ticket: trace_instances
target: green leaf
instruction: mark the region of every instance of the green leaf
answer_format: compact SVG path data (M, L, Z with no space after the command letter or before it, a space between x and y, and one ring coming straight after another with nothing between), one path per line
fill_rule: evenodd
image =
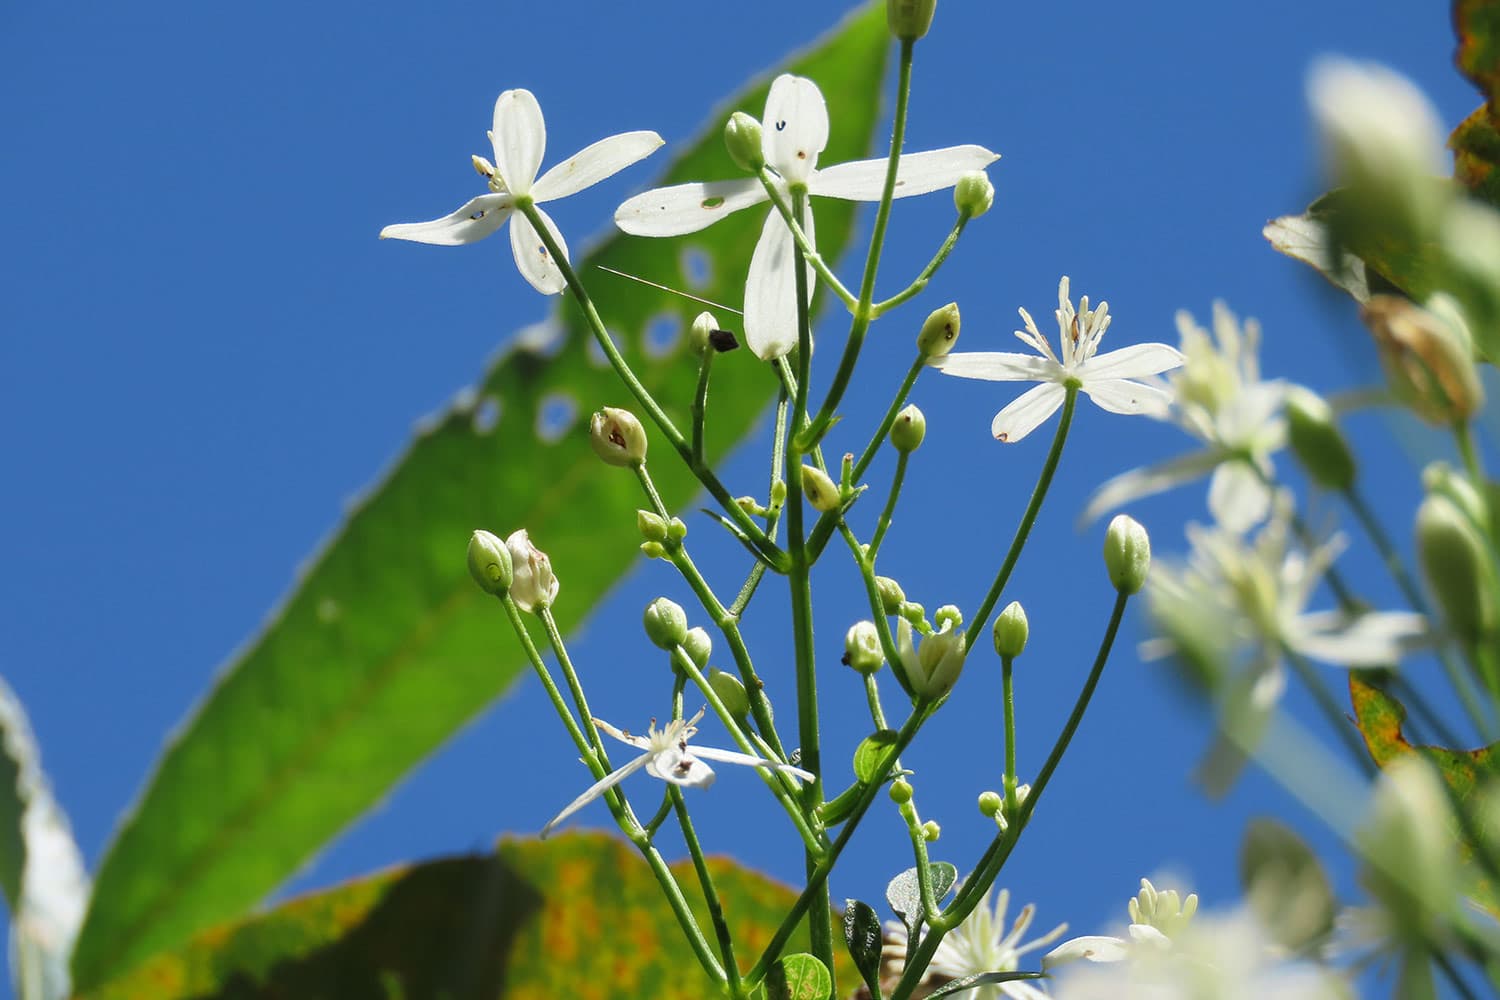
M890 881L886 892L887 900L893 911L905 923L912 934L916 934L917 926L924 916L917 869L914 867L903 872ZM947 862L930 862L929 868L934 900L940 902L957 881L957 869Z
M1040 972L1012 971L1010 972L993 972L977 974L948 982L927 995L928 1000L976 989L984 985L1043 978L1045 974Z
M878 979L882 956L883 936L880 919L871 906L859 900L847 899L843 919L845 941L849 952L860 975L873 990Z
M106 854L73 964L76 985L87 990L207 925L234 917L261 899L521 675L526 664L494 602L476 588L465 569L464 546L473 528L529 529L565 582L555 613L564 630L575 627L636 558L638 487L630 474L601 464L585 442L588 409L629 400L613 374L589 360L584 323L570 299L559 306L554 337L525 337L486 371L473 392L426 425L393 470L375 486L304 573L265 631L238 657L169 746L137 807ZM683 240L609 239L578 262L605 319L640 378L684 427L697 375L681 335L671 350L648 349L647 331L668 323L685 332L698 305L600 272L602 264L721 301L739 302L762 213L743 211ZM824 156L829 163L869 155L889 45L882 8L868 4L813 49L787 63L790 70L818 79L838 124ZM746 350L716 363L706 441L710 461L723 455L744 436L775 391L775 379ZM714 112L703 135L673 162L664 183L733 176L720 136L722 123L734 107L760 114L768 81L763 79ZM818 208L819 243L832 257L848 246L854 209L846 202L825 199ZM687 505L699 487L676 462L652 466L663 499L675 510ZM570 406L579 418L553 439L543 440L534 428Z
M449 1000L539 1000L543 998L648 997L657 1000L697 1000L716 995L682 934L647 865L630 845L599 833L567 833L546 840L505 839L493 854L455 857L394 869L288 902L267 913L198 933L185 945L147 960L124 976L86 992L85 1000L250 1000L295 997L445 998ZM723 858L710 858L709 865L744 965L770 938L796 895L792 890ZM685 861L671 867L684 888L698 884L691 865ZM711 927L706 906L693 905L701 927ZM805 931L793 943L806 948Z
M882 779L885 775L882 767L889 749L896 744L898 733L891 729L882 729L863 739L857 747L853 757L853 769L857 779L865 784Z
M767 993L769 1000L828 1000L833 988L833 981L827 968L814 955L802 953L785 956L777 961L767 977Z
M1241 885L1248 902L1268 934L1280 945L1296 953L1302 953L1324 940L1333 929L1337 906L1328 878L1315 854L1295 832L1280 822L1262 817L1253 819L1247 827L1240 854L1239 865Z

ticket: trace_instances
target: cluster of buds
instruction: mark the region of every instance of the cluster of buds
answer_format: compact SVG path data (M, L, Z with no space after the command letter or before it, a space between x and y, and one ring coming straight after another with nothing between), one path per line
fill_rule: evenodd
M471 537L468 549L468 567L477 584L486 592L501 598L508 596L523 611L530 613L544 610L554 604L560 585L552 570L548 556L532 543L526 530L522 529L512 533L504 542L488 531L476 530Z

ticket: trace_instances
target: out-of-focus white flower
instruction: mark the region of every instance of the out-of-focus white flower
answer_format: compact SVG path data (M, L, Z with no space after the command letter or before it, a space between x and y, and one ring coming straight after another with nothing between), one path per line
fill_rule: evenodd
M1019 971L1021 956L1044 947L1066 932L1067 924L1061 924L1042 936L1025 943L1021 940L1032 924L1035 914L1035 904L1024 905L1007 933L1005 923L1010 896L1007 890L1001 889L994 910L990 910L988 890L965 920L942 939L934 953L927 971L928 978L958 979L982 973ZM985 985L963 994L975 1000L1046 1000L1047 993L1024 979L1009 982ZM898 967L904 963L908 945L908 930L903 924L887 921L883 952L888 965Z
M571 195L604 179L647 156L664 143L654 131L637 131L609 137L594 143L537 179L545 147L546 134L543 116L535 97L525 89L503 91L495 103L491 137L495 163L478 156L472 157L476 170L487 179L491 193L475 197L446 217L426 222L386 226L379 236L437 245L462 245L485 238L511 219L510 238L515 261L523 277L542 294L557 294L566 286L561 271L525 216L512 217L520 203L538 204ZM566 257L567 245L548 215L538 207L537 214Z
M1130 919L1127 931L1130 940L1113 936L1082 936L1068 940L1047 954L1043 960L1043 969L1054 968L1079 959L1097 962L1111 962L1125 960L1133 947L1157 948L1170 946L1171 940L1188 926L1198 908L1198 897L1194 893L1182 899L1176 890L1158 891L1149 879L1141 878L1141 891L1126 904Z
M1081 390L1107 411L1126 414L1141 413L1164 416L1171 397L1165 388L1138 380L1178 367L1184 360L1177 350L1164 344L1139 344L1096 356L1099 342L1111 322L1106 301L1091 309L1087 296L1081 298L1076 311L1070 298L1067 275L1059 281L1057 319L1060 331L1060 353L1055 353L1024 307L1019 312L1026 328L1014 334L1038 354L1034 355L1008 352L968 352L930 358L927 363L948 375L991 381L1037 381L1042 384L1030 389L1002 409L992 421L992 436L1003 442L1018 442L1062 406L1068 387Z
M1219 525L1238 531L1247 530L1265 518L1270 508L1271 454L1286 443L1286 427L1280 411L1290 386L1279 380L1262 382L1258 360L1260 326L1253 318L1241 323L1222 301L1213 303L1213 334L1200 327L1185 309L1176 315L1183 365L1160 381L1173 400L1169 418L1206 447L1152 466L1130 470L1104 483L1091 497L1081 518L1087 521L1141 498L1170 489L1210 474L1209 507Z
M813 81L783 73L771 85L762 122L762 154L783 196L793 192L857 201L880 201L887 169L887 159L869 159L818 169L817 160L829 141L829 120L824 98ZM751 257L744 303L744 333L751 351L764 361L781 357L796 347L798 333L794 240L779 211L770 211ZM628 200L616 211L616 224L626 233L657 238L697 232L733 212L765 202L770 197L757 177L727 181L683 184L649 191ZM900 156L894 197L901 198L952 187L970 171L983 169L999 155L974 144ZM806 237L815 244L815 223L810 203L800 223ZM807 267L808 296L810 300L816 272Z
M1329 168L1336 178L1345 182L1369 177L1401 181L1412 176L1444 175L1444 132L1431 102L1409 79L1380 64L1326 56L1315 63L1308 77L1308 99L1320 130Z

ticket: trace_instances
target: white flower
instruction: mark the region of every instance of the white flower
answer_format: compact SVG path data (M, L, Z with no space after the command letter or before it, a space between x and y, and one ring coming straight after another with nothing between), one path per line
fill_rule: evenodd
M1326 56L1315 63L1308 79L1308 99L1321 131L1328 164L1340 180L1348 180L1351 173L1364 173L1399 181L1414 177L1430 177L1446 173L1444 149L1445 131L1430 101L1409 79L1380 64Z
M1021 908L1009 932L1004 929L1010 894L1002 888L992 912L989 906L989 890L965 920L942 939L934 953L927 971L928 975L956 979L983 973L1020 971L1020 956L1046 946L1066 931L1067 925L1061 924L1042 936L1024 944L1019 943L1034 919L1035 905L1028 904ZM973 1000L1000 1000L1004 996L1016 1000L1045 1000L1047 994L1024 979L981 986L962 995ZM887 922L883 952L887 961L895 966L904 963L908 942L908 929L900 923Z
M1270 510L1271 488L1266 484L1273 471L1269 455L1285 445L1286 428L1280 412L1291 386L1281 381L1261 382L1258 360L1260 326L1253 318L1241 323L1221 301L1213 304L1213 335L1201 328L1185 310L1176 315L1183 365L1158 383L1173 399L1167 416L1206 447L1152 466L1131 470L1104 483L1090 499L1081 518L1087 521L1139 499L1212 474L1208 502L1217 523L1233 530L1246 531L1264 519Z
M904 616L898 623L897 645L900 656L899 666L910 687L920 695L938 697L950 690L957 681L966 657L966 639L964 631L954 629L952 619L944 619L938 632L925 636L919 648L913 644L913 628Z
M505 544L511 558L513 574L509 595L521 610L529 613L550 607L556 598L560 585L551 567L548 555L533 544L526 529L519 529L506 538Z
M1082 936L1068 940L1043 957L1043 969L1053 968L1080 959L1096 962L1116 962L1128 958L1133 948L1148 947L1155 948L1170 947L1172 939L1188 926L1198 907L1198 896L1190 893L1184 900L1175 890L1158 891L1149 879L1141 878L1141 891L1126 904L1131 919L1127 931L1130 940L1112 936Z
M824 98L813 81L783 73L771 84L762 124L762 154L783 196L793 191L854 201L879 201L888 164L885 159L856 161L819 170L817 159L828 143L829 121ZM763 360L775 360L795 348L798 334L793 238L779 211L773 209L767 217L750 262L744 305L744 331L750 350ZM616 212L616 224L626 233L653 237L676 236L698 231L731 213L769 200L759 178L746 178L719 182L682 184L646 192L625 202ZM969 171L981 169L999 157L980 146L968 145L901 156L894 197L907 197L953 186ZM803 215L802 230L815 246L815 226L811 203ZM810 298L815 276L810 266L807 277Z
M433 221L386 226L379 236L444 246L466 244L485 238L511 219L510 239L516 263L523 277L542 294L557 294L566 286L561 272L528 220L515 211L520 204L538 204L571 195L604 179L647 156L664 143L655 131L628 132L598 141L537 178L545 147L545 124L536 98L525 89L503 91L495 103L491 138L495 159L493 164L482 157L472 157L476 169L487 178L491 193L475 197L451 214ZM567 245L548 215L538 207L537 214L566 257Z
M1068 386L1082 390L1104 409L1116 413L1144 413L1159 417L1166 412L1170 397L1165 389L1136 380L1178 367L1184 361L1176 349L1162 344L1138 344L1096 357L1099 342L1111 321L1106 302L1091 310L1087 296L1081 299L1076 313L1069 296L1069 279L1065 275L1059 283L1057 318L1060 327L1061 355L1055 354L1025 308L1019 310L1026 328L1015 335L1039 354L1035 355L1004 352L955 353L927 362L947 375L994 381L1041 381L999 412L991 425L994 438L1007 443L1021 440L1062 406Z
M807 781L815 780L814 775L794 766L734 751L700 746L689 748L688 742L697 732L696 725L705 712L701 710L689 720L674 719L658 730L654 719L645 736L635 736L617 729L601 719L593 719L599 729L618 740L643 751L641 755L602 778L574 800L542 829L540 836L544 837L580 809L635 772L643 768L652 776L676 785L699 788L708 788L715 779L714 772L703 760L748 766L771 768Z

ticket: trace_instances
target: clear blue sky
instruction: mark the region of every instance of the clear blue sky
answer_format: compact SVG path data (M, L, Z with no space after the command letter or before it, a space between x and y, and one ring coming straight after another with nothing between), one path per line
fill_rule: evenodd
M533 89L548 117L550 161L611 132L652 127L673 144L694 135L715 101L838 19L842 3L313 4L9 5L0 16L0 89L7 93L0 172L7 222L0 369L5 567L0 616L0 669L27 704L58 794L93 866L164 742L289 586L297 567L406 442L415 423L473 380L494 349L550 306L519 279L503 242L446 250L375 240L381 225L442 215L479 190L467 156L482 151L495 94L512 86ZM1016 305L1048 317L1061 273L1117 316L1104 346L1174 338L1173 311L1186 306L1205 320L1214 297L1264 322L1267 369L1327 390L1368 382L1375 372L1351 312L1261 240L1265 220L1303 207L1319 190L1302 85L1309 60L1329 51L1386 61L1420 82L1452 126L1479 102L1450 66L1452 44L1443 4L1278 1L1259 4L1004 3L943 0L932 35L919 46L908 149L977 141L998 151L995 204L909 316L958 297L964 313L963 349L1012 349ZM1209 729L1158 667L1136 662L1137 613L1076 744L1002 882L1081 933L1119 919L1138 876L1171 869L1217 905L1235 896L1234 855L1245 817L1274 812L1327 844L1316 822L1254 771L1223 803L1207 803L1187 780ZM402 860L479 849L503 831L532 832L586 784L586 774L530 682L492 708L322 855L290 888L319 887ZM929 436L885 561L926 606L975 605L1029 493L1048 435L1001 447L986 433L1009 388L927 378L913 397L929 414ZM1082 678L1112 598L1098 556L1102 528L1077 533L1072 522L1090 489L1109 475L1187 444L1171 431L1090 410L1082 413L1037 538L1012 585L1032 616L1033 645L1019 666L1023 775L1034 773ZM966 869L989 836L973 796L999 782L998 677L965 676L966 688L912 759L923 810L945 827L934 855ZM636 729L666 710L667 675L638 632L639 608L670 584L659 564L635 573L589 626L575 649L601 716ZM802 868L792 836L742 836L746 809L764 807L752 775L731 774L693 800L707 845L787 879ZM833 881L834 896L874 897L909 860L893 810L878 809ZM945 195L899 205L886 287L925 261L950 216ZM559 204L555 217L576 249L664 159ZM875 336L853 425L909 362L911 333L896 319ZM835 762L865 729L857 684L829 658L823 677L824 704L842 706L826 743ZM1137 507L1160 553L1182 549L1180 521L1205 515L1201 490ZM830 591L818 601L821 645L833 648L860 605ZM1413 502L1407 465L1376 479L1393 522L1404 526ZM775 643L779 611L756 622L763 674L790 660ZM739 553L709 544L710 572L738 573ZM729 477L760 481L759 449L740 455ZM824 574L824 588L848 587L844 567ZM496 647L513 641L497 615ZM601 807L576 822L607 823ZM1376 443L1379 424L1355 428Z

